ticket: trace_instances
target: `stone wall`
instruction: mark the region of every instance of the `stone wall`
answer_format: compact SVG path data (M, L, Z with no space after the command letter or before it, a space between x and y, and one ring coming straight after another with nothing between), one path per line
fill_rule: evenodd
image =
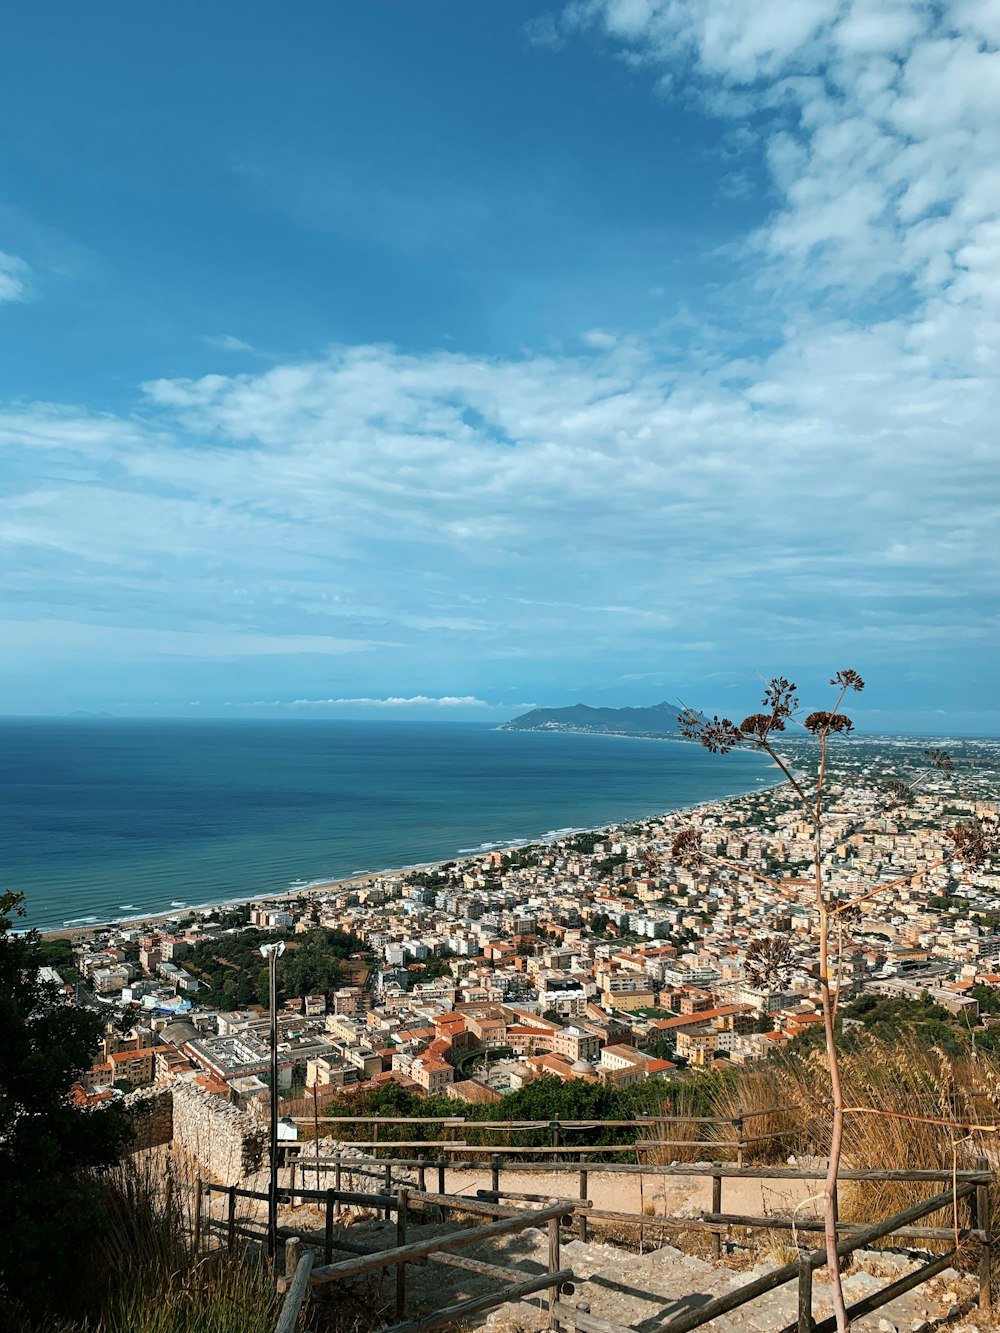
M173 1099L171 1087L153 1087L138 1090L127 1095L124 1102L135 1136L132 1151L141 1151L172 1142L173 1136Z
M262 1169L266 1154L267 1132L245 1112L193 1083L176 1082L172 1085L173 1101L173 1140L199 1162L216 1182L226 1185L240 1184Z

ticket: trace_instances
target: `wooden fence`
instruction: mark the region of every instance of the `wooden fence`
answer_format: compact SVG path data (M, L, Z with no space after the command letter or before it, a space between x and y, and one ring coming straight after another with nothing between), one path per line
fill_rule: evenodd
M412 1190L403 1186L393 1195L353 1191L304 1191L306 1197L327 1204L323 1265L315 1266L312 1253L303 1249L302 1239L285 1228L278 1229L285 1240L285 1275L277 1281L286 1295L275 1333L293 1333L307 1289L378 1270L395 1269L395 1308L397 1322L382 1333L416 1333L460 1320L543 1291L549 1291L550 1328L558 1327L554 1312L559 1296L573 1295L573 1271L560 1266L560 1224L571 1225L574 1212L587 1206L576 1200L562 1200L528 1212L496 1203ZM407 1264L437 1262L497 1280L499 1289L409 1320L405 1319ZM548 1233L548 1259L545 1273L536 1275L452 1253L457 1250L515 1234L544 1225ZM396 1246L373 1252L334 1234L331 1220L333 1203L353 1203L376 1209L386 1208L396 1219ZM490 1222L424 1240L407 1243L408 1226L414 1206L489 1216ZM197 1182L196 1246L205 1233L200 1211L203 1198L216 1191L228 1195L227 1244L232 1251L239 1235L263 1238L259 1229L239 1225L234 1206L239 1198L267 1203L267 1193ZM333 1263L333 1249L353 1252L355 1257Z
M825 1174L821 1169L749 1167L717 1162L660 1166L585 1161L570 1173L561 1161L505 1161L495 1154L490 1163L491 1189L478 1189L476 1199L445 1191L443 1163L408 1157L367 1165L351 1159L307 1163L319 1173L328 1168L382 1181L382 1189L364 1190L283 1188L284 1201L310 1200L325 1208L325 1233L314 1242L323 1249L323 1265L310 1268L293 1246L283 1282L288 1288L283 1321L295 1292L300 1305L308 1287L387 1267L396 1267L396 1324L384 1333L415 1333L548 1289L550 1327L564 1325L580 1333L635 1333L558 1299L571 1292L572 1274L559 1264L559 1226L573 1226L577 1237L585 1240L590 1226L630 1225L643 1230L705 1230L710 1233L713 1254L720 1257L723 1238L733 1226L764 1230L788 1230L796 1236L822 1230L821 1220L725 1213L722 1207L724 1181L734 1179L823 1181ZM982 1157L976 1170L842 1170L840 1180L941 1184L941 1192L875 1224L839 1223L838 1256L843 1257L886 1238L951 1243L943 1254L935 1254L915 1271L866 1297L848 1312L859 1319L945 1270L969 1239L978 1242L979 1307L985 1315L991 1308L992 1243L990 1189L994 1176ZM659 1217L595 1209L588 1196L591 1173L596 1172L712 1179L712 1209L700 1217ZM833 1333L832 1318L815 1324L812 1314L812 1274L827 1263L825 1249L800 1251L798 1258L692 1311L685 1312L659 1326L657 1333L686 1333L790 1282L798 1282L798 1320L784 1333ZM406 1264L430 1259L481 1274L502 1283L501 1290L420 1318L405 1320ZM453 1254L453 1250L539 1225L549 1226L548 1272L532 1278L522 1272ZM396 1220L396 1247L372 1253L334 1232L334 1219L344 1204L380 1211ZM413 1207L498 1219L431 1240L407 1244L407 1227ZM236 1209L239 1198L267 1201L267 1194L198 1183L196 1211L196 1250L203 1234L202 1198L214 1192L228 1195L228 1217L217 1221L231 1250L240 1236L261 1234L239 1224ZM503 1173L572 1174L578 1186L576 1198L519 1192L503 1187ZM916 1226L921 1219L947 1207L956 1210L963 1205L966 1225L954 1227ZM425 1189L427 1170L438 1170L438 1191ZM355 1258L333 1263L334 1249L356 1254ZM291 1322L279 1323L276 1333L286 1333L294 1327L298 1304ZM406 1184L393 1179L393 1172L407 1172ZM412 1188L412 1171L417 1171L419 1188ZM543 1205L525 1213L524 1204Z
M359 1126L368 1131L367 1136L356 1139L348 1135L340 1140L373 1155L403 1149L442 1152L451 1162L497 1151L527 1156L563 1156L635 1152L648 1159L657 1148L699 1149L734 1153L738 1164L742 1164L749 1147L787 1137L788 1129L748 1134L746 1122L780 1113L788 1108L773 1107L749 1111L733 1117L656 1115L641 1116L626 1120L602 1120L482 1121L463 1117L319 1116L292 1116L294 1124L315 1128L322 1126L328 1137L339 1138L338 1129ZM566 1134L608 1129L646 1131L645 1136L614 1144L566 1143ZM682 1125L731 1130L731 1139L669 1138L669 1127ZM431 1126L437 1138L395 1139L386 1136L385 1130L401 1126ZM513 1144L510 1136L542 1132L551 1139L545 1146ZM478 1140L482 1133L491 1136L486 1142ZM471 1134L473 1138L458 1138L459 1133ZM306 1151L306 1144L298 1144L299 1153ZM295 1149L286 1146L286 1154L294 1155Z

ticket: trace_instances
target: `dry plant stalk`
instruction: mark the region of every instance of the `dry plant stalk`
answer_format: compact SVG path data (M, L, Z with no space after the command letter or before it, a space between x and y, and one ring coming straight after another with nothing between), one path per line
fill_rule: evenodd
M999 845L996 822L976 818L950 831L955 853L846 898L827 882L824 860L825 808L830 738L850 735L854 723L841 711L846 695L863 691L864 681L854 669L839 670L829 683L837 692L832 709L814 711L801 718L795 684L780 676L766 683L762 710L738 723L683 707L679 719L682 734L716 754L747 747L765 753L784 774L812 830L812 867L807 884L813 905L830 1108L829 1164L823 1192L825 1245L838 1333L850 1330L837 1257L838 1179L844 1148L846 1103L836 1033L836 1018L840 995L840 960L846 928L862 903L889 890L911 884L954 858L978 865ZM747 977L757 986L782 987L789 981L794 961L787 939L776 937L757 941L747 953ZM703 851L698 831L691 827L679 833L672 847L673 860L685 867L711 866L733 871L751 880L784 892L789 886L739 861L722 860ZM789 760L775 748L779 736L795 725L818 742L819 751L815 774L809 780L795 773ZM908 804L926 776L913 783L894 782L884 795L899 806ZM931 771L951 772L951 761L945 753L933 749L927 753Z

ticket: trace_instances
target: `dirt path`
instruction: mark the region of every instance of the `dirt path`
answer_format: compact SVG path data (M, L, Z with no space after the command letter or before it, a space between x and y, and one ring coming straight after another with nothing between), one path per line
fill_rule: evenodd
M712 1182L709 1176L666 1176L649 1173L617 1173L588 1168L587 1194L595 1209L630 1213L665 1216L695 1216L712 1210ZM820 1201L815 1198L822 1186L819 1181L723 1178L721 1211L741 1215L788 1215L797 1209L802 1219L820 1213ZM572 1166L563 1171L502 1171L500 1175L500 1190L569 1198L579 1197L579 1169ZM476 1163L445 1169L445 1193L474 1198L478 1190L492 1188L490 1168ZM385 1188L378 1179L359 1176L348 1184L349 1166L344 1162L344 1187L365 1190ZM439 1180L436 1166L426 1170L426 1189L437 1191ZM416 1170L402 1171L400 1183L417 1184ZM315 1187L315 1175L310 1173L307 1181L300 1175L299 1182ZM333 1183L332 1172L323 1174L323 1189ZM282 1183L287 1182L287 1174L282 1172Z
M709 1177L676 1177L641 1173L631 1174L608 1173L590 1169L588 1173L588 1195L595 1208L634 1213L653 1208L658 1215L679 1215L711 1211L712 1182ZM787 1214L818 1192L821 1182L792 1180L780 1182L740 1178L723 1180L721 1211L744 1215ZM579 1196L579 1173L571 1168L565 1172L501 1172L499 1188L568 1198ZM446 1171L446 1192L474 1196L477 1190L491 1188L490 1170L474 1168ZM808 1215L819 1209L818 1200L816 1207L800 1207L800 1215ZM436 1174L428 1173L428 1188L436 1189Z

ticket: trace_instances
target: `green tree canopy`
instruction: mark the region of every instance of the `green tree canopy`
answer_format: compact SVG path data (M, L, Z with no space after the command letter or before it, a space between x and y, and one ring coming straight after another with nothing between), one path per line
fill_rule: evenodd
M40 981L39 970L47 955L36 932L14 933L13 918L23 912L21 894L0 893L0 1140L0 1213L9 1240L0 1246L0 1300L9 1312L20 1303L27 1313L38 1313L61 1296L78 1296L90 1242L99 1229L99 1204L92 1171L117 1162L131 1131L117 1103L94 1111L75 1107L68 1096L71 1085L90 1064L103 1028L102 1018L86 1009L68 1006L56 985Z

